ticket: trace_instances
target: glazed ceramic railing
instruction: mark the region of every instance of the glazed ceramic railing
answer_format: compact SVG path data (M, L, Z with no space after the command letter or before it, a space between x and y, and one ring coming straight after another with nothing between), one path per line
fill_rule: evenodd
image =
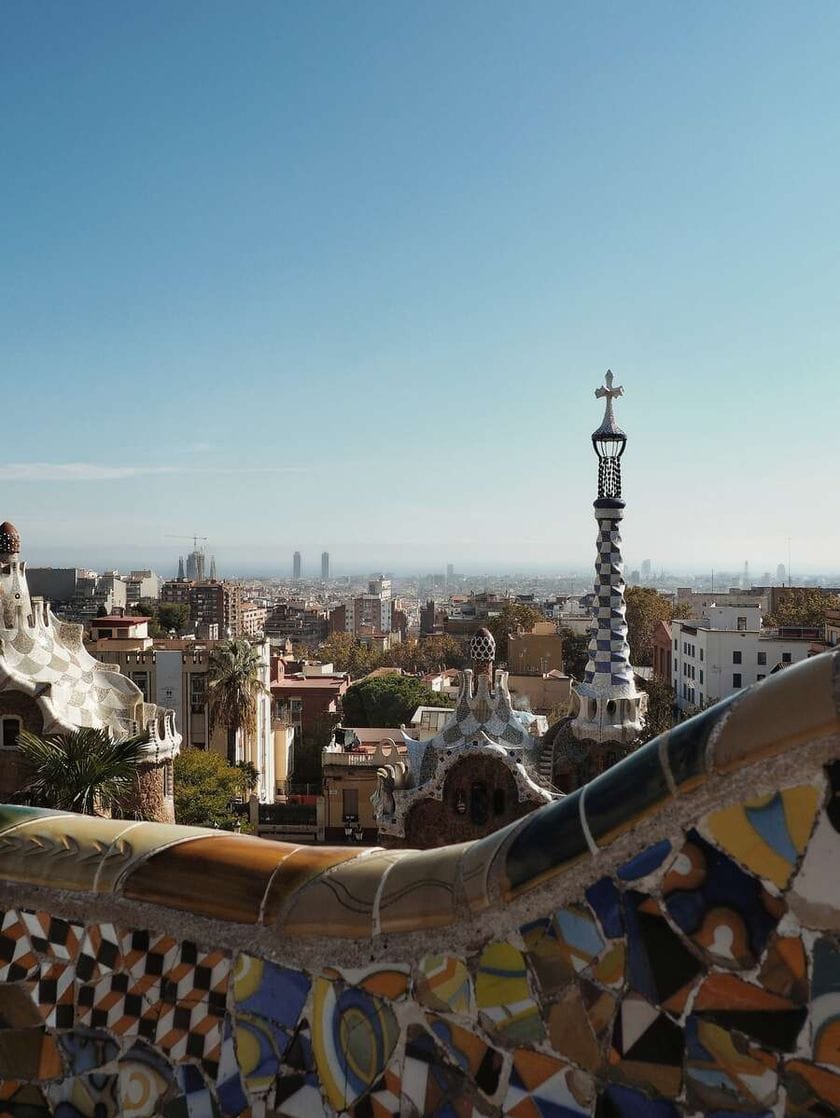
M191 828L93 819L16 807L0 807L0 1112L21 1115L249 1115L388 1114L669 1116L731 1112L784 1115L829 1114L840 1111L840 817L839 655L824 654L732 698L649 744L583 789L476 843L423 852L294 846Z

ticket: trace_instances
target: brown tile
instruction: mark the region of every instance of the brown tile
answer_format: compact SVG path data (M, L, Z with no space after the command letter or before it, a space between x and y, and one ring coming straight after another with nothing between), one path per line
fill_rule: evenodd
M22 1029L32 1026L41 1024L41 1016L33 1002L28 990L21 985L0 983L0 1030L11 1029Z
M268 887L263 904L263 923L270 924L277 922L286 907L292 903L301 888L332 867L364 856L358 848L324 846L296 848L282 861Z
M245 836L219 834L188 840L153 854L128 873L122 888L123 895L129 899L159 904L209 917L243 923L258 923L262 901L272 875L289 851L289 845Z
M457 914L456 899L460 862L464 851L470 848L470 844L460 844L421 852L412 852L405 854L388 874L383 887L376 917L380 931L384 933L445 926L455 921Z
M0 878L73 891L101 891L96 879L104 869L124 865L127 859L116 840L133 825L129 821L100 819L81 815L57 815L44 815L0 833Z
M203 828L147 822L134 822L115 842L110 852L112 856L103 864L97 880L97 891L102 892L108 891L119 892L123 882L130 872L149 856L177 843L194 838L218 837L216 833ZM120 858L113 857L118 851Z
M20 1029L0 1030L0 1079L12 1077L29 1080L36 1079L43 1080L57 1078L63 1075L62 1063L54 1038L46 1033L43 1026Z
M373 921L375 902L381 886L383 875L392 864L407 855L404 851L388 851L355 858L332 872L323 874L310 884L298 889L279 924L285 934L300 936L314 935L328 937L369 938L374 930Z
M714 746L713 764L717 771L725 773L762 758L774 755L794 746L840 730L840 719L833 691L833 675L840 653L824 653L785 669L745 694L733 707Z
M60 811L55 811L51 809L41 809L25 805L5 804L0 804L0 832L15 827L24 822L29 822L48 817L66 817L71 813Z

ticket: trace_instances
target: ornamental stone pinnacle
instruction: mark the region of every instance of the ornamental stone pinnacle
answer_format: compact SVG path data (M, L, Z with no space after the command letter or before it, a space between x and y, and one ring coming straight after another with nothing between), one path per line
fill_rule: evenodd
M571 728L576 738L632 744L642 729L648 695L637 691L630 658L625 611L623 565L619 527L625 505L621 495L620 460L627 442L627 435L616 423L613 407L614 399L625 394L622 386L613 387L613 373L607 370L604 386L595 390L595 398L605 398L605 413L601 426L592 434L592 443L599 461L598 494L594 506L598 529L596 576L588 661L583 681L572 689L576 709Z

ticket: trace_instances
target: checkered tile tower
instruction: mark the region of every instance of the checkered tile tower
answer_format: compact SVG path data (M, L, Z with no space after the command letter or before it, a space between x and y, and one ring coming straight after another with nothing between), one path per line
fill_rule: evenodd
M600 742L613 741L629 744L638 736L644 720L647 698L646 693L637 691L631 666L625 612L623 565L620 530L625 504L621 496L621 458L628 438L615 421L613 400L624 393L621 386L613 387L613 374L607 370L604 386L595 391L596 398L605 398L605 418L591 437L599 462L598 498L594 503L598 532L595 592L588 661L583 681L574 688L576 711L571 728L577 738Z

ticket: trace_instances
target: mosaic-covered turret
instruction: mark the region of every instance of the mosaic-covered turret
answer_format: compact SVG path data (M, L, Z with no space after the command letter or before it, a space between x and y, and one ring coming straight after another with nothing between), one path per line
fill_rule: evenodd
M381 843L389 845L431 846L488 833L555 797L555 792L543 780L539 771L539 737L547 726L545 718L513 706L507 682L508 672L494 669L496 651L495 638L487 628L479 628L468 644L473 668L463 670L457 704L441 730L428 740L415 740L404 732L406 759L387 764L378 770L379 784L373 799Z
M572 689L576 714L570 727L575 737L599 742L614 741L629 745L641 732L648 695L637 690L631 665L627 631L620 529L625 506L621 493L621 460L628 438L615 419L613 401L624 393L622 386L614 386L613 372L607 371L604 385L595 390L596 398L605 398L605 413L601 424L592 435L592 442L599 462L597 498L594 507L598 530L595 591L588 661L583 681Z
M148 736L139 773L138 810L145 817L174 822L171 765L182 738L175 725L174 712L145 702L140 688L113 666L96 661L83 646L83 626L58 620L42 597L30 597L19 532L10 522L0 524L0 718L6 738L7 722L11 724L9 736L23 728L38 734L59 734L81 728L106 729L115 740L144 731ZM0 751L0 796L14 794L16 775L13 750Z

